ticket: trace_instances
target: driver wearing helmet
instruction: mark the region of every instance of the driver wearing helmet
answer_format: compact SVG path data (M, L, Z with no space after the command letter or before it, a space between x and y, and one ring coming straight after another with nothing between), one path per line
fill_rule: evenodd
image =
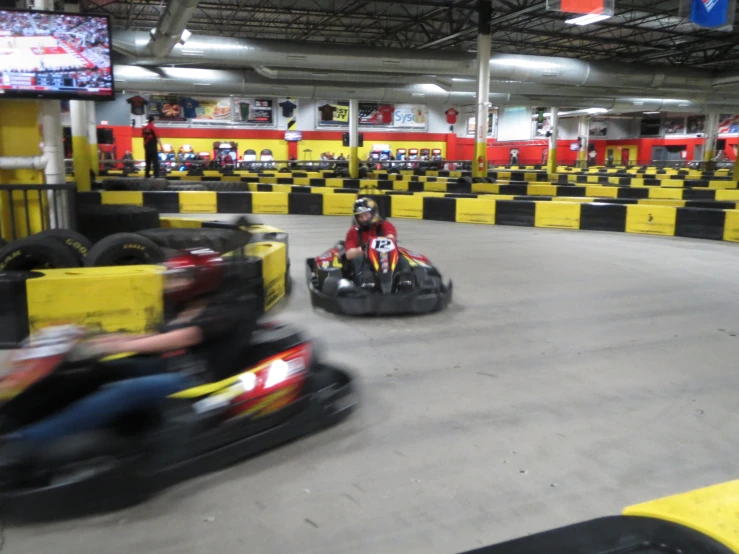
M88 341L100 357L126 353L136 353L131 357L99 363L98 376L107 385L60 411L2 438L4 455L0 468L14 467L27 461L34 451L48 443L73 434L103 428L121 416L132 411L157 407L167 396L206 382L205 374L214 375L216 381L233 374L236 350L243 350L243 345L247 343L261 313L257 295L242 295L231 290L220 290L226 279L224 261L218 254L206 249L193 249L166 262L164 297L176 317L164 325L161 333L135 336L115 334Z
M362 197L357 199L353 207L354 225L348 230L345 240L345 256L351 262L354 273L362 283L368 283L372 280L370 275L364 271L366 258L363 247L373 238L380 236L391 238L397 242L397 232L395 226L381 217L377 203L372 198ZM397 267L399 272L409 271L410 267L406 259L401 255L398 259Z

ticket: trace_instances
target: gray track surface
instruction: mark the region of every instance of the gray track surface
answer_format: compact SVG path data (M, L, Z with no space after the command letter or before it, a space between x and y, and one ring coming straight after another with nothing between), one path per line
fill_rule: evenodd
M119 513L73 523L6 529L5 552L24 554L148 553L449 554L598 516L616 514L627 505L736 478L739 418L737 413L739 326L739 252L733 244L642 236L396 220L402 244L428 255L455 284L455 305L443 314L407 319L346 319L311 310L304 278L304 259L326 249L347 231L348 217L275 216L260 218L289 232L294 294L278 317L296 323L326 342L329 359L354 369L362 389L362 409L342 425L164 493L147 504Z

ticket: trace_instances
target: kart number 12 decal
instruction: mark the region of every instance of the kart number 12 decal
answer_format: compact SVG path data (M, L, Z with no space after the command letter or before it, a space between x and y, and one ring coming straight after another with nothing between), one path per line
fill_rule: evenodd
M389 239L383 238L374 238L373 241L372 248L381 253L389 253L395 249L393 242Z

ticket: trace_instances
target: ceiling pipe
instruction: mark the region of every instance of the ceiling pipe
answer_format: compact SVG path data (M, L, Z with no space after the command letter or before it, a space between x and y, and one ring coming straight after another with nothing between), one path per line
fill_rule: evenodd
M25 169L40 170L45 169L49 161L49 156L46 154L43 155L30 157L0 157L0 170L16 170Z
M154 70L137 66L114 66L114 72L117 88L145 92L165 92L181 94L220 95L288 95L299 98L322 99L340 98L382 102L439 103L457 105L473 104L475 100L474 84L454 83L454 89L448 91L431 84L396 86L378 86L356 82L279 81L265 78L255 73L238 70L217 70L161 67ZM574 98L565 90L560 96L542 93L541 88L529 87L515 92L508 92L496 90L490 93L488 101L497 106L513 105L517 106L556 105L574 108L602 108L612 111L626 112L649 111L664 111L680 113L702 113L706 111L736 110L739 106L739 98L724 97L712 95L698 95L679 98L657 98L631 94L609 94L597 95L589 94Z
M151 30L145 48L148 56L152 55L156 58L163 58L169 56L175 46L179 43L184 44L189 38L183 37L188 23L196 11L199 0L169 0L157 23L156 28Z
M131 31L119 31L113 33L113 49L136 58L135 65L152 66L167 64L195 64L241 68L261 67L266 76L277 68L297 68L308 73L318 70L341 72L356 72L416 75L430 75L464 78L473 78L475 74L475 54L443 51L417 51L405 49L377 49L345 45L341 46L287 41L241 39L200 35L192 36L185 45L176 45L165 59L152 59L146 48L148 37L146 33ZM709 92L713 84L712 72L668 67L661 65L618 64L603 62L593 62L569 58L508 54L492 54L490 61L490 75L493 80L528 82L535 84L580 87L601 87L609 89L632 88L677 90Z

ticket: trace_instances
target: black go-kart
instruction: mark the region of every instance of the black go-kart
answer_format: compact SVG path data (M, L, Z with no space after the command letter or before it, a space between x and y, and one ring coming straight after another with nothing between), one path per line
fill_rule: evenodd
M369 315L425 314L442 310L452 301L452 281L445 284L437 268L424 256L399 246L391 237L377 237L372 239L363 247L367 258L371 279L367 281L357 279L346 257L344 241L340 241L332 248L315 257L306 259L306 278L313 306L333 313L358 316ZM400 255L406 259L410 268L410 273L396 271Z
M159 409L127 414L108 428L61 439L34 456L32 465L4 472L0 486L0 517L20 521L36 521L76 517L120 509L142 502L164 488L196 476L223 468L257 453L343 421L357 404L350 374L321 360L316 344L288 325L261 323L242 352L241 371L226 379L201 385L170 396ZM86 330L76 326L50 327L29 338L12 359L0 383L0 431L4 434L52 414L104 385L108 374L94 362L100 361L91 342L85 342Z

